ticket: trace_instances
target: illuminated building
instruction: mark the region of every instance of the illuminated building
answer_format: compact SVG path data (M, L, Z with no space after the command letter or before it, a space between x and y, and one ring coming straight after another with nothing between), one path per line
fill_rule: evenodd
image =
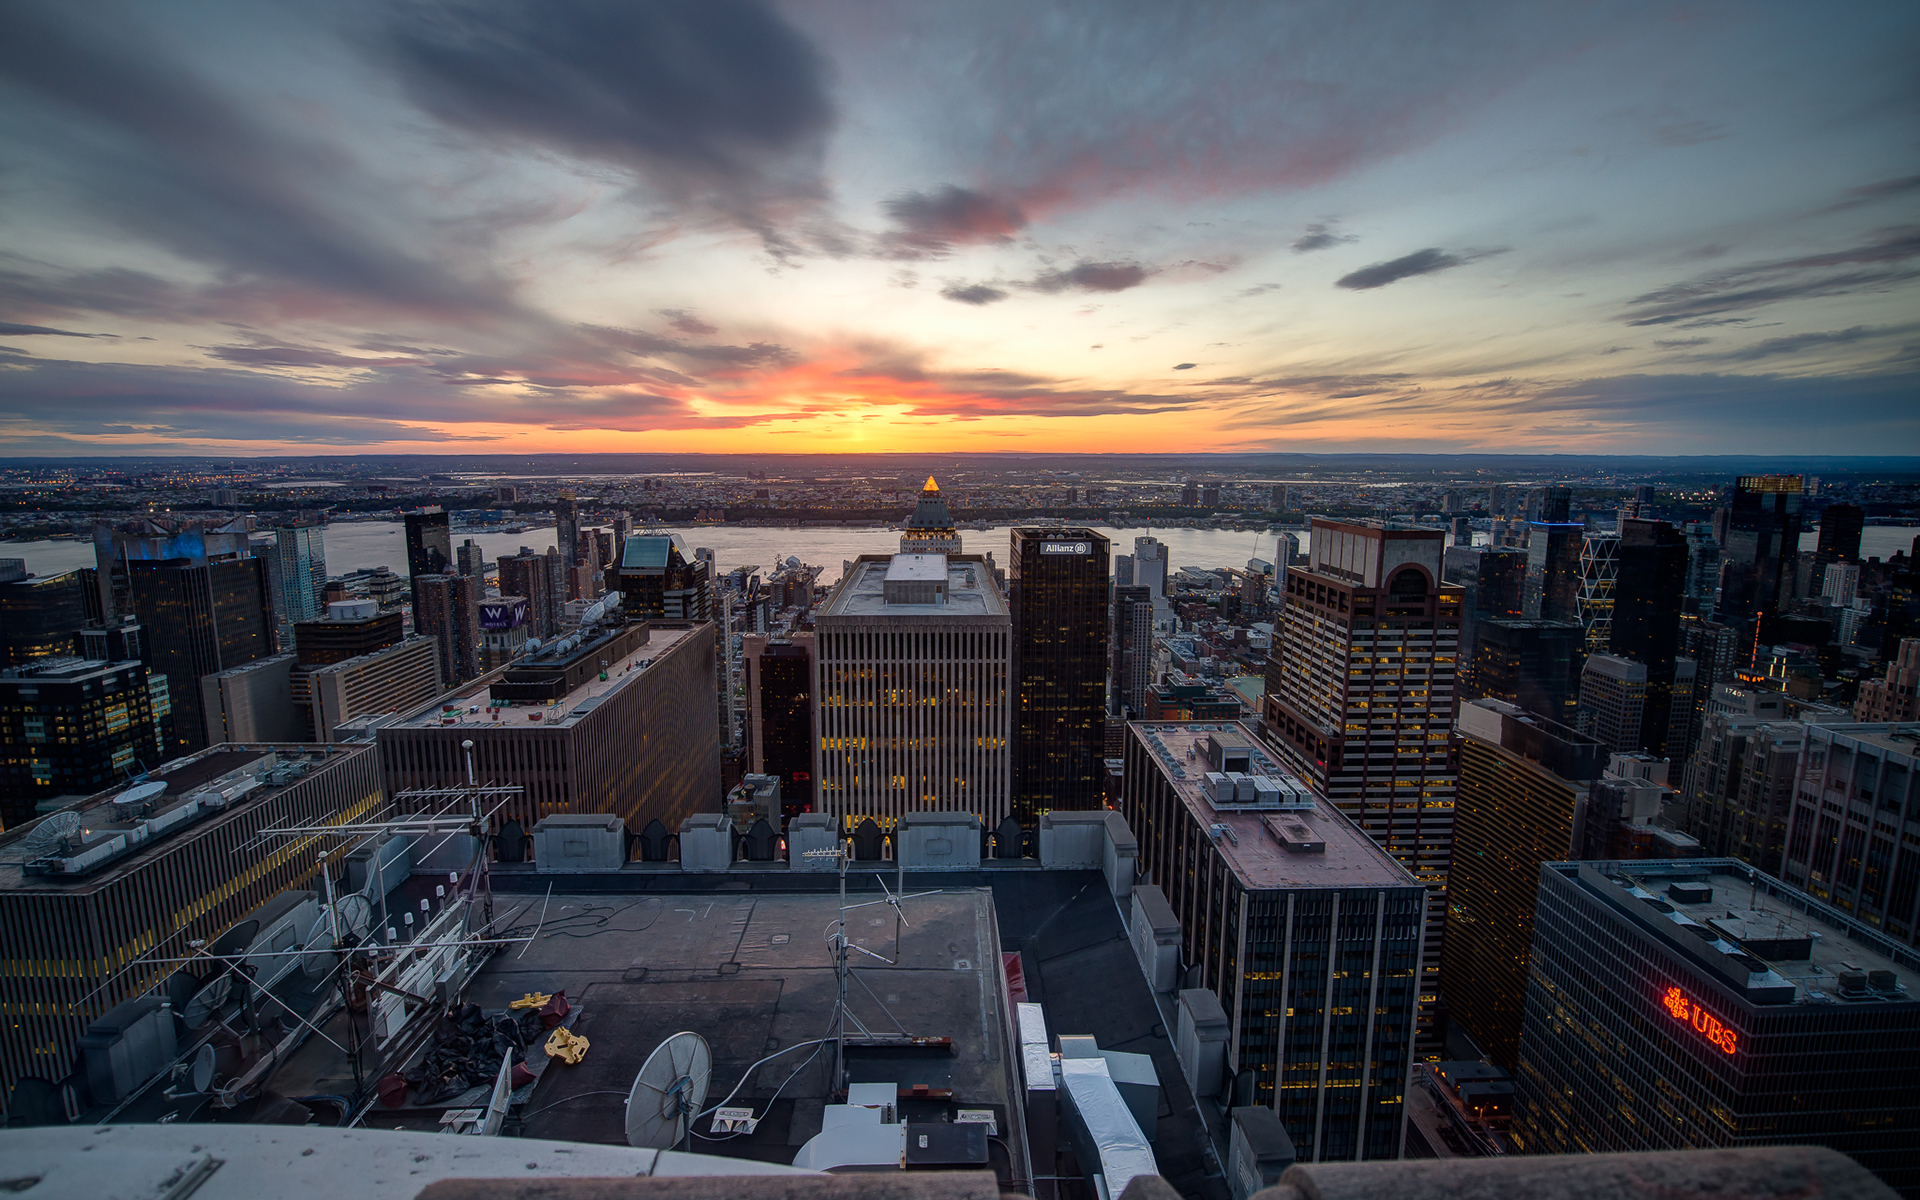
M1459 690L1463 702L1487 697L1507 702L1557 722L1572 724L1576 717L1579 683L1585 656L1585 632L1578 622L1496 618L1477 622L1470 678Z
M1607 652L1613 618L1620 538L1619 533L1589 533L1582 538L1580 556L1580 593L1577 605L1578 620L1585 629L1588 652Z
M911 811L973 812L991 829L1010 815L1012 710L1009 682L1012 655L1010 617L985 561L975 556L865 555L854 562L816 617L819 692L817 712L816 810L852 823L868 816L887 827Z
M0 666L17 666L39 658L63 657L74 653L74 636L86 623L86 587L79 570L51 576L20 576L0 582Z
M1415 1027L1426 896L1424 887L1331 804L1268 756L1268 749L1247 725L1133 722L1127 726L1121 810L1137 839L1139 876L1156 887L1135 889L1135 924L1152 917L1142 893L1161 892L1180 928L1182 964L1192 964L1198 980L1177 985L1210 991L1227 1017L1227 1069L1251 1075L1251 1104L1275 1110L1303 1162L1398 1158Z
M1605 771L1606 748L1560 723L1493 699L1462 704L1458 720L1460 769L1454 828L1456 851L1449 876L1447 938L1442 984L1452 1018L1462 1024L1492 1061L1510 1069L1517 1058L1539 867L1577 853L1576 834L1593 783Z
M479 651L479 668L483 672L505 665L523 651L529 638L528 600L520 595L487 596L478 603Z
M1920 957L1874 928L1759 870L1727 859L1546 864L1540 873L1531 969L1519 1057L1512 1139L1525 1155L1812 1144L1838 1149L1909 1197L1920 1191L1920 1092L1913 1085L1913 1063L1920 1060Z
M551 584L546 557L524 548L518 555L501 555L498 561L499 583L501 594L524 597L527 601L527 630L530 637L547 638L556 631L560 608L565 598L563 593L557 595Z
M749 634L743 638L743 656L746 675L748 742L751 772L779 779L783 816L790 817L813 809L814 697L814 634L797 633L780 638Z
M127 571L130 605L147 634L148 666L167 677L174 717L169 757L206 747L200 679L272 655L274 638L266 563L250 556L199 560L129 561Z
M1014 815L1030 827L1045 811L1100 808L1104 789L1103 743L1106 702L1109 629L1109 540L1089 528L1012 529L1007 602L1012 624L1014 687Z
M900 554L938 554L957 555L962 552L961 538L935 480L929 475L914 511L905 523L900 541Z
M692 621L709 619L712 613L710 564L689 551L679 535L648 535L629 536L624 545L615 589L621 592L621 611L631 617L648 620Z
M1399 529L1315 519L1308 568L1286 573L1283 618L1276 628L1264 702L1266 733L1288 767L1327 797L1429 888L1430 898L1423 961L1422 1022L1428 1024L1436 1007L1448 864L1452 854L1455 777L1449 756L1462 589L1439 582L1444 535L1438 530Z
M137 661L103 662L67 657L45 657L22 666L0 670L0 828L11 828L45 813L59 798L74 799L128 780L168 758L170 711L163 677L156 695L146 667Z

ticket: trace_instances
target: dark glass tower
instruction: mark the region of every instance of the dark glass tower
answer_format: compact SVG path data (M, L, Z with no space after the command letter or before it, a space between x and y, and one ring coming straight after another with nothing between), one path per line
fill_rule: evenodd
M206 747L200 678L268 656L274 652L273 620L266 564L261 558L235 558L208 560L131 561L126 565L131 605L147 635L150 668L167 676L173 711L173 729L167 757L193 753Z
M51 576L34 576L0 584L0 666L16 666L38 658L74 654L74 635L86 622L86 595L80 571Z
M1483 620L1477 624L1470 682L1461 691L1463 702L1486 698L1502 700L1557 722L1571 724L1576 717L1579 682L1586 655L1584 632L1578 622L1501 619Z
M1865 511L1856 505L1836 504L1828 507L1821 514L1818 530L1817 553L1824 562L1859 560Z
M1024 527L1012 529L1009 583L1015 690L1013 796L1012 813L1025 825L1034 825L1047 810L1097 809L1102 804L1104 784L1103 750L1108 648L1110 542L1105 536L1087 528L1047 529Z
M749 636L745 649L749 694L749 745L753 772L776 776L781 782L782 818L786 819L814 810L814 786L811 772L814 734L813 709L813 635L803 633L790 640Z
M448 514L441 508L427 508L406 514L404 519L408 565L412 583L412 600L417 628L422 608L421 580L423 576L445 574L454 571L454 558Z
M1685 535L1665 521L1626 519L1621 524L1610 653L1646 664L1648 679L1640 748L1658 757L1677 757L1685 747L1669 745L1682 601L1687 576L1688 550Z
M1790 598L1799 547L1803 485L1801 476L1740 476L1721 516L1724 528L1722 573L1717 620L1748 632L1756 615L1777 612L1784 598Z
M1582 578L1581 559L1585 529L1581 523L1535 521L1529 527L1524 602L1524 615L1529 618L1554 621L1578 620Z
M1126 585L1113 588L1109 709L1116 717L1124 709L1136 720L1146 712L1148 689L1152 682L1152 593L1149 587Z

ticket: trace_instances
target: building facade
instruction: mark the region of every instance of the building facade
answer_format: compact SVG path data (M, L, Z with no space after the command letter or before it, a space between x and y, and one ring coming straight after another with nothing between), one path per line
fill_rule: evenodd
M1149 688L1153 681L1153 599L1151 589L1143 586L1116 584L1113 593L1111 625L1111 664L1109 670L1109 706L1112 714L1131 713L1136 717L1145 712Z
M962 554L962 540L946 503L934 478L929 476L914 510L903 528L899 546L900 554Z
M636 534L625 541L622 562L616 574L622 612L635 619L674 621L705 621L712 617L710 564L694 555L678 535Z
M127 564L129 601L146 633L150 667L167 677L174 718L169 756L191 753L206 747L200 679L273 654L274 627L265 562L251 557L228 557L203 560L132 561Z
M742 639L748 709L748 741L751 773L779 778L783 818L813 811L815 799L814 778L816 672L814 634L794 633L778 638L755 634Z
M1138 842L1137 871L1163 893L1180 926L1182 963L1217 997L1228 1018L1228 1069L1250 1075L1251 1103L1276 1111L1302 1162L1398 1158L1417 1015L1426 889L1340 812L1270 758L1253 728L1234 723L1197 725L1132 722L1126 743L1122 811Z
M1328 798L1430 889L1423 961L1422 1020L1429 1027L1437 1004L1448 867L1452 854L1455 775L1449 751L1459 645L1461 590L1440 582L1442 532L1391 528L1315 519L1308 570L1287 572L1283 613L1266 673L1265 730L1286 766Z
M87 595L81 572L75 571L53 576L26 576L0 581L0 667L20 666L37 659L75 655L75 635L87 622Z
M290 694L294 708L309 730L306 738L318 742L333 742L338 725L363 716L412 711L432 700L444 690L445 683L440 674L441 655L438 642L430 637L412 636L362 655L319 665L295 667L290 679Z
M1772 475L1739 477L1718 517L1722 558L1716 619L1747 633L1758 616L1778 612L1791 597L1802 524L1803 479L1799 476Z
M1040 815L1053 809L1080 810L1101 807L1104 789L1103 743L1106 705L1109 632L1109 540L1091 529L1015 527L1011 532L1007 604L1011 617L1014 690L1013 813L1025 826L1035 826Z
M424 577L454 573L456 569L448 515L442 508L430 507L406 513L403 518L408 567L411 580L410 598L414 608L416 630L420 627L420 614L423 604L421 581Z
M557 594L550 580L547 558L523 547L518 555L501 555L498 561L499 585L503 595L524 597L527 601L527 629L529 637L545 639L556 633L559 610L565 599L563 592Z
M1853 710L1856 720L1868 722L1912 721L1920 717L1920 638L1906 638L1901 640L1897 653L1889 664L1883 679L1862 681Z
M818 810L851 823L870 816L884 826L919 810L973 812L992 828L1012 812L1011 741L1013 732L1011 619L984 560L970 556L861 556L817 615L818 694L816 767Z
M1920 724L1827 724L1807 726L1800 773L1788 826L1785 879L1906 944L1920 944L1920 912L1915 911L1920 889L1920 784Z
M171 711L163 677L152 677L139 661L100 662L68 657L48 657L0 670L0 828L11 829L42 814L63 798L83 797L145 772L169 758ZM157 695L152 679L160 681Z
M451 684L472 679L480 673L479 658L480 631L476 580L459 574L432 574L413 578L415 629L419 634L437 639L441 655L441 678Z
M1845 1153L1905 1196L1920 1194L1920 1092L1913 1087L1911 1064L1920 1058L1920 1004L1911 993L1920 958L1871 927L1750 866L1724 858L1651 863L1554 863L1541 868L1530 979L1516 1082L1513 1140L1523 1154L1560 1154L1801 1144L1825 1145Z
M1477 622L1469 682L1459 689L1462 702L1483 698L1499 699L1565 725L1575 722L1581 674L1586 655L1586 631L1576 622L1497 618Z

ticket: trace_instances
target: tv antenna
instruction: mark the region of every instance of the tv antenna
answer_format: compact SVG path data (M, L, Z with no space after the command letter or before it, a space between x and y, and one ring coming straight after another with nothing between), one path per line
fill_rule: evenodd
M672 1149L688 1138L694 1114L698 1112L706 1099L711 1075L711 1052L706 1040L694 1032L680 1032L670 1037L654 1050L635 1077L627 1101L625 1127L627 1144L637 1148Z
M851 955L857 952L888 966L898 963L901 928L911 926L904 915L902 901L937 894L938 890L909 894L904 892L904 865L896 851L896 888L888 889L881 872L874 875L883 892L883 899L848 904L846 891L848 868L851 861L850 842L844 838L833 848L803 852L806 858L837 858L839 874L839 916L829 927L827 939L832 948L837 982L835 1057L832 1088L837 1093L844 1073L847 1025L850 1019L863 1040L878 1042L892 1039L874 1034L849 1008L849 982L857 983L893 1023L902 1042L912 1037L875 993L855 974ZM856 909L884 904L893 910L895 921L892 957L884 956L852 941L847 932L847 913Z

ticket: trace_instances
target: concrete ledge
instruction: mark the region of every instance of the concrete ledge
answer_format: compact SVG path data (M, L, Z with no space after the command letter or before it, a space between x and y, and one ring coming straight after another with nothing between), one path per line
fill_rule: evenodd
M1254 1193L1255 1200L1552 1200L1803 1200L1895 1200L1895 1193L1875 1176L1839 1152L1815 1145L1741 1149L1328 1164L1297 1164L1285 1171L1277 1185Z
M772 1176L686 1175L675 1177L599 1178L523 1178L446 1180L428 1185L418 1193L417 1200L741 1200L744 1196L756 1200L1001 1200L995 1177L990 1171L944 1171ZM707 1159L719 1167L737 1160Z

